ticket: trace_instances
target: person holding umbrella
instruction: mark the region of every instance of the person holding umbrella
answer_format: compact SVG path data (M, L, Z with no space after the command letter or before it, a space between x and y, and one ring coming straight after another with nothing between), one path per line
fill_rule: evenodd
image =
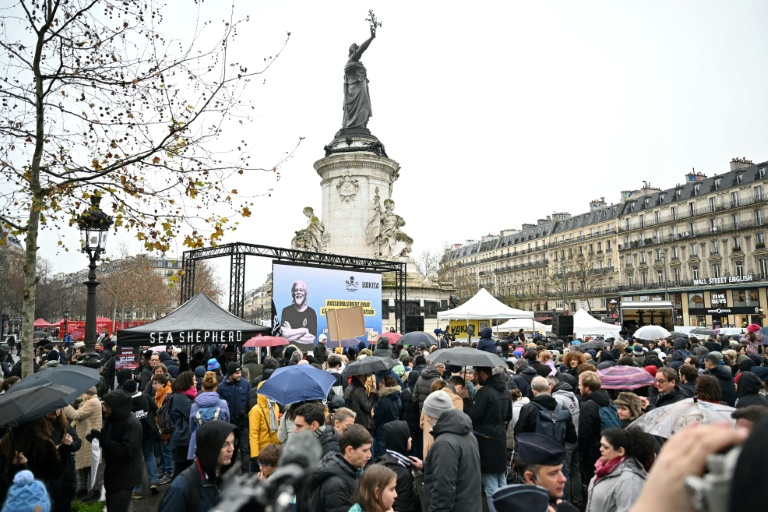
M92 488L90 484L93 480L92 473L98 468L91 468L92 444L84 438L92 429L101 430L102 426L102 416L101 403L98 398L96 388L92 387L81 396L76 403L79 407L67 406L62 411L68 419L76 421L76 432L79 438L83 440L81 448L75 455L75 465L77 473L77 488L76 497L81 498L85 501L96 501L100 496L100 490Z
M371 374L364 374L351 376L351 383L344 392L345 406L355 412L355 423L361 425L372 434L374 429L374 423L372 411L377 401L377 390L374 388L367 388L366 384Z

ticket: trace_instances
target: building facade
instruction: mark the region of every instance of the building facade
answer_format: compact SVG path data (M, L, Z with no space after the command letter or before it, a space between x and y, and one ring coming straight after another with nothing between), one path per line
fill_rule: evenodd
M768 304L768 257L765 216L768 208L768 161L757 165L747 159L733 159L728 172L708 177L700 173L688 173L683 184L664 190L646 184L639 190L622 192L621 203L608 205L602 198L590 203L588 212L573 216L567 213L555 213L545 219L483 239L453 246L443 257L441 273L454 283L460 300L468 299L482 286L507 304L537 312L537 318L544 320L554 312L584 308L599 317L616 317L621 300L651 301L669 298L675 305L675 324L717 327L743 327L751 323L763 324L763 311Z

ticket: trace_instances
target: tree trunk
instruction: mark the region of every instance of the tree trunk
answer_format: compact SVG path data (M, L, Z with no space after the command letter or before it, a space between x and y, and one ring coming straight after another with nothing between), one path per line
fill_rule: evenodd
M36 301L37 270L36 266L38 245L37 247L40 213L46 195L40 185L40 171L45 139L44 126L45 118L43 81L40 64L46 35L51 22L55 15L55 10L47 10L46 15L46 22L37 33L36 49L32 66L35 80L35 113L36 117L35 136L35 147L29 171L30 192L32 201L30 207L29 219L26 227L23 304L22 310L21 351L22 379L34 372L34 317Z

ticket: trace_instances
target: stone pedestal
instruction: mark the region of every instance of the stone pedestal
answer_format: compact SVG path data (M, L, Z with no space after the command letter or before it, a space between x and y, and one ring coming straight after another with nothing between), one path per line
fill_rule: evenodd
M369 258L377 258L375 245L369 244L366 239L366 229L374 214L376 188L382 202L391 198L393 184L399 176L400 165L386 156L383 145L373 136L361 134L357 135L346 134L337 137L326 148L326 156L314 163L314 167L321 179L322 199L322 211L321 218L329 237L327 247L328 253Z

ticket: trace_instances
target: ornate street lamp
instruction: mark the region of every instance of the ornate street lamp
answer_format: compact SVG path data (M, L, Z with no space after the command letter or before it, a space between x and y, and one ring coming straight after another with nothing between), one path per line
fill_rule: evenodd
M68 334L68 321L70 312L68 307L64 312L64 327L63 325L64 335L60 337L64 340L65 339L67 334Z
M85 342L85 351L83 359L84 364L88 366L97 366L98 356L95 349L97 336L96 329L96 287L100 284L96 279L96 262L100 260L100 255L105 252L108 231L113 223L113 219L99 208L101 197L96 194L90 197L91 206L77 218L77 223L81 233L81 251L87 254L89 259L89 265L88 280L84 283L87 287L87 296Z

